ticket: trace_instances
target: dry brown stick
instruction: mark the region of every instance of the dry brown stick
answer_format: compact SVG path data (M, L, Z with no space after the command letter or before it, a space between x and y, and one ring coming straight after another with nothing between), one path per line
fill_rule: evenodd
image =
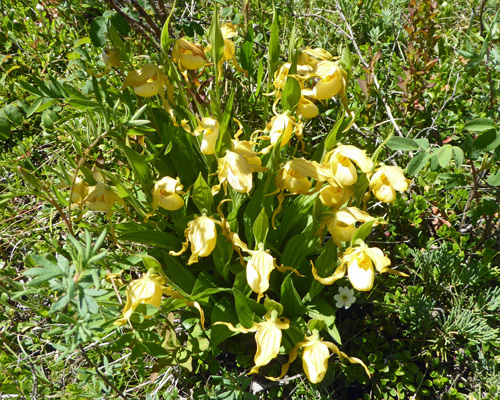
M140 6L136 0L131 0L131 2L137 10L141 16L145 19L149 26L153 29L154 33L158 36L158 39L161 35L161 30L151 18L147 12Z

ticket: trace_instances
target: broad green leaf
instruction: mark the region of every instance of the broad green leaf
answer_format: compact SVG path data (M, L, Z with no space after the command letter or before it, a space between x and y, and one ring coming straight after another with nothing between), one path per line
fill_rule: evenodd
M320 277L328 277L332 275L338 263L338 256L337 258L338 249L337 245L332 241L334 240L330 239L323 247L320 255L314 263ZM310 288L308 292L304 298L304 302L309 301L315 298L325 287L324 285L317 281L313 279Z
M463 151L460 147L454 146L452 148L456 167L459 168L462 166L465 156Z
M253 313L248 303L252 299L247 298L244 294L237 289L233 287L233 292L235 300L235 306L239 321L245 328L250 328L253 324Z
M414 176L424 168L427 164L431 156L429 153L425 151L421 151L413 157L407 167L407 171L410 176Z
M21 110L14 104L7 104L3 109L4 112L8 118L11 123L15 126L21 125L23 121L23 116Z
M500 170L497 170L497 171L493 173L488 177L487 182L489 185L496 186L500 186Z
M307 313L311 318L315 319L324 320L326 329L330 335L338 344L342 344L341 340L340 335L335 325L336 316L336 310L329 301L322 297L316 297L307 307Z
M217 272L222 276L225 281L227 281L229 277L229 269L233 253L232 244L222 235L218 235L217 239L217 243L215 248L213 252L213 259Z
M163 254L166 264L168 270L166 274L172 282L184 292L188 294L191 294L196 283L196 278L193 273L190 272L187 267L179 262L175 256L172 256L165 252Z
M269 228L269 219L264 208L263 207L253 226L253 232L255 239L255 243L257 244L261 243L265 243Z
M213 196L210 188L204 179L200 171L200 173L194 185L193 190L193 201L197 207L200 213L206 212L210 213L213 201Z
M464 127L466 130L474 132L481 132L489 130L496 127L496 125L494 121L488 118L478 118L467 122Z
M319 239L316 237L311 237L303 233L301 233L294 236L288 241L282 254L281 262L286 266L297 268L302 264L306 264L306 257L310 254L316 251L316 247Z
M313 332L313 330L318 330L319 332L323 329L325 325L325 321L322 319L312 319L308 321L307 325L310 332Z
M452 146L448 144L445 144L441 149L438 156L438 162L441 167L444 168L448 165L451 159L453 150L452 151Z
M119 240L141 243L152 245L166 249L178 251L181 248L182 244L181 240L177 237L171 234L165 232L155 231L139 231L135 232L129 232L124 234L119 237Z
M104 47L107 42L107 34L108 30L107 26L106 17L101 16L94 19L90 26L89 35L93 45L97 47Z
M429 148L429 140L426 138L422 138L420 139L416 139L414 140L418 145L421 148L425 150L428 150Z
M0 139L8 139L11 135L11 125L3 109L0 109Z
M352 235L351 240L351 247L355 247L364 242L367 236L368 237L372 230L374 223L378 221L380 219L376 218L374 218L364 223L356 229Z
M406 151L415 150L419 150L420 148L419 144L414 140L407 138L395 136L392 136L387 143L387 147L392 150L401 150Z
M244 70L248 71L250 78L253 74L254 67L253 64L253 59L252 54L253 56L254 35L252 26L249 23L247 34L246 34L244 43L242 45L240 52L240 59L241 65Z
M473 149L479 151L485 152L494 150L496 148L500 145L500 133L492 129L487 131L486 131L476 138L473 143Z
M192 291L192 296L196 296L200 293L205 292L212 289L218 289L223 286L222 283L217 281L214 276L206 271L202 271L202 272L198 274L195 284Z
M288 76L286 81L282 95L282 105L284 110L293 112L300 100L301 96L301 89L300 84L294 77Z
M172 353L168 351L160 345L156 343L148 342L142 342L142 345L146 353L147 353L154 357L161 358L167 357Z
M210 318L212 325L210 329L210 344L212 349L216 349L220 343L234 334L233 332L223 325L214 325L215 322L221 321L231 323L236 326L239 321L238 316L233 305L228 297L224 297L215 303Z
M152 173L152 169L150 165L145 161L147 157L138 153L134 150L127 146L125 142L117 137L116 143L121 147L127 158L135 174L138 181L143 185L147 187L151 185L153 180Z
M285 315L290 318L299 317L303 315L305 311L305 307L297 291L294 286L292 277L293 278L294 274L290 272L286 277L283 282L281 288L281 295L280 299L285 311Z

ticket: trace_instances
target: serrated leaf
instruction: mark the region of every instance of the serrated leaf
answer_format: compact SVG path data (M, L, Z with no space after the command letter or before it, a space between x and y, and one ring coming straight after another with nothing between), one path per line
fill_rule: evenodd
M418 153L415 157L413 157L407 167L407 171L410 176L414 176L424 168L427 164L431 156L428 152L423 151Z
M492 151L500 145L500 133L496 132L496 131L492 129L483 133L475 139L472 146L473 150L481 151L483 152L488 151Z
M419 144L414 140L407 138L395 136L394 136L389 139L387 143L387 147L392 150L402 150L404 151L419 150L420 148Z
M466 130L474 132L482 132L496 127L496 125L493 120L492 120L488 118L478 118L467 122L464 127Z

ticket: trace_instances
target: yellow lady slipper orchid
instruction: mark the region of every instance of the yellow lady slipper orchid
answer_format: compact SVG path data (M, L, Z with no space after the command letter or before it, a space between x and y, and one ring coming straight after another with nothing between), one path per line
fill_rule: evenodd
M369 188L374 194L377 199L385 203L391 203L395 201L396 195L396 191L402 192L407 190L411 181L406 179L402 170L400 167L392 166L387 166L383 165L369 178Z
M318 100L325 100L335 96L338 94L343 97L346 90L348 77L347 72L340 67L337 62L329 61L321 61L316 65L315 74L320 77L320 79L312 90L312 97Z
M319 114L319 110L317 106L311 101L302 96L299 101L297 105L296 112L298 116L306 119L310 119L315 117Z
M160 306L163 293L164 284L166 280L165 278L158 275L154 275L150 276L146 274L142 278L132 281L127 287L126 291L127 301L123 311L123 317L114 323L116 325L123 325L129 320L134 310L141 304L149 304L159 308ZM143 317L147 319L151 317L151 315Z
M373 286L375 274L374 265L379 273L388 273L405 277L409 276L397 270L389 268L390 262L389 258L378 248L373 248L369 247L365 244L355 248L350 247L344 253L340 264L336 269L333 275L328 278L322 278L317 275L317 271L313 265L312 269L313 277L321 283L325 285L330 285L347 274L352 286L359 291L370 291Z
M295 159L288 161L280 170L275 182L278 189L273 194L279 192L277 197L279 202L278 207L273 211L272 220L273 227L275 227L274 222L275 216L281 211L281 207L285 196L284 191L285 189L292 194L313 194L314 192L309 192L312 185L308 178L314 178L318 183L331 179L331 175L329 171L314 161L310 161L303 158L295 158Z
M296 275L301 276L295 268L281 266L277 265L276 260L272 255L265 251L265 247L263 243L259 243L257 251L246 249L243 250L252 255L247 264L246 269L247 282L253 291L258 294L257 301L261 301L260 300L269 287L269 281L271 272L276 268L279 272L293 271Z
M114 325L123 325L129 320L134 310L141 304L149 304L159 308L161 303L162 295L165 294L173 298L183 300L187 306L196 308L200 313L200 318L201 326L204 327L204 312L198 302L194 301L188 301L179 293L175 292L169 287L165 287L166 278L156 274L150 275L145 273L142 278L132 281L127 287L126 291L127 301L123 311L123 317L114 322ZM143 317L147 319L151 317L151 315L147 315Z
M236 152L227 150L226 155L218 160L218 171L217 171L220 184L223 185L225 192L227 192L227 182L235 190L240 193L249 193L251 190L253 185L252 168L246 157Z
M179 65L180 70L195 70L205 65L206 58L204 48L201 44L194 44L183 38L179 38L175 43L172 52L172 57L174 62Z
M85 205L91 210L101 212L106 212L107 217L111 217L113 213L112 209L115 203L117 203L120 205L125 205L125 203L111 187L102 182L98 182L97 184L88 188L88 194L85 199Z
M210 255L216 246L217 238L216 222L213 218L203 215L187 223L189 224L184 233L186 240L183 244L182 249L178 252L170 251L170 255L178 256L186 251L191 242L191 255L187 264L188 265L198 262L198 257L206 257Z
M236 59L235 43L230 39L237 36L236 25L231 23L227 23L221 26L221 30L224 40L224 54L223 58L219 63L218 67L219 71L219 74L222 74L222 65L224 61L232 60L234 66L238 72L243 73L247 73L247 71L243 70L238 63Z
M280 141L279 145L282 147L289 143L293 132L301 143L303 148L305 145L303 141L303 123L300 121L295 123L295 118L286 113L275 115L267 124L264 130L258 130L252 133L252 138L261 132L269 135L262 135L255 139L270 140L270 146L261 151L265 154L268 152Z
M177 193L182 193L182 189L183 187L180 183L179 178L175 179L167 176L160 180L155 183L153 190L153 199L152 206L154 212L159 206L169 211L174 211L180 209L184 204L184 199Z
M305 341L297 343L295 347L291 350L288 363L283 365L282 369L281 378L285 375L288 370L290 364L296 359L298 349L302 348L302 361L304 371L309 381L315 384L320 382L324 379L328 366L328 361L330 354L329 349L341 359L346 359L352 363L359 364L363 367L368 376L371 376L370 372L362 360L358 358L349 356L345 353L340 351L338 347L333 343L326 341L319 337L319 333L316 329L311 336L305 337Z
M97 78L99 78L110 72L112 68L122 68L122 64L119 51L113 48L109 49L105 49L101 55L101 58L105 66L105 70L101 73L94 76Z
M80 204L84 201L88 194L88 190L89 186L87 182L82 178L81 177L77 177L70 193L71 202L75 203Z
M341 187L337 186L327 185L320 190L319 197L322 204L328 207L335 209L341 206L346 203L353 194L353 190L349 187Z
M227 326L232 332L243 333L256 332L255 338L257 346L257 350L254 358L255 366L250 370L249 374L258 373L260 367L267 365L271 360L277 357L281 344L282 334L282 330L290 328L290 320L284 317L278 318L278 314L276 311L272 311L264 316L266 321L258 323L254 322L252 327L248 329L242 327L236 328L232 324L220 321L216 322L215 325L221 324Z
M332 236L333 241L340 247L342 241L346 242L350 242L352 235L356 229L356 222L366 222L369 220L374 219L366 212L362 211L355 207L345 207L333 212L332 216L326 220L326 224L328 231Z
M138 96L145 97L151 97L158 94L163 98L164 96L164 89L166 85L170 96L170 92L173 92L173 88L167 78L156 64L149 63L145 63L139 70L131 71L126 78L121 89L122 90L128 87L132 87L134 91Z
M339 186L350 186L357 182L357 172L353 162L360 168L362 172L366 173L370 172L373 166L373 162L367 156L365 151L351 145L341 145L326 154L323 161L323 166L329 169Z

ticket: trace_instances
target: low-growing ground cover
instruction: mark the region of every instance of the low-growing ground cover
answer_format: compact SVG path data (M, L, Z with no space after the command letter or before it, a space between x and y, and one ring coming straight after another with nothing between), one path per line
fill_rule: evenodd
M337 399L497 398L500 381L499 325L500 177L499 87L500 67L500 13L497 2L369 1L227 2L111 1L55 2L1 1L0 64L1 215L0 270L0 393L2 398L203 399Z

